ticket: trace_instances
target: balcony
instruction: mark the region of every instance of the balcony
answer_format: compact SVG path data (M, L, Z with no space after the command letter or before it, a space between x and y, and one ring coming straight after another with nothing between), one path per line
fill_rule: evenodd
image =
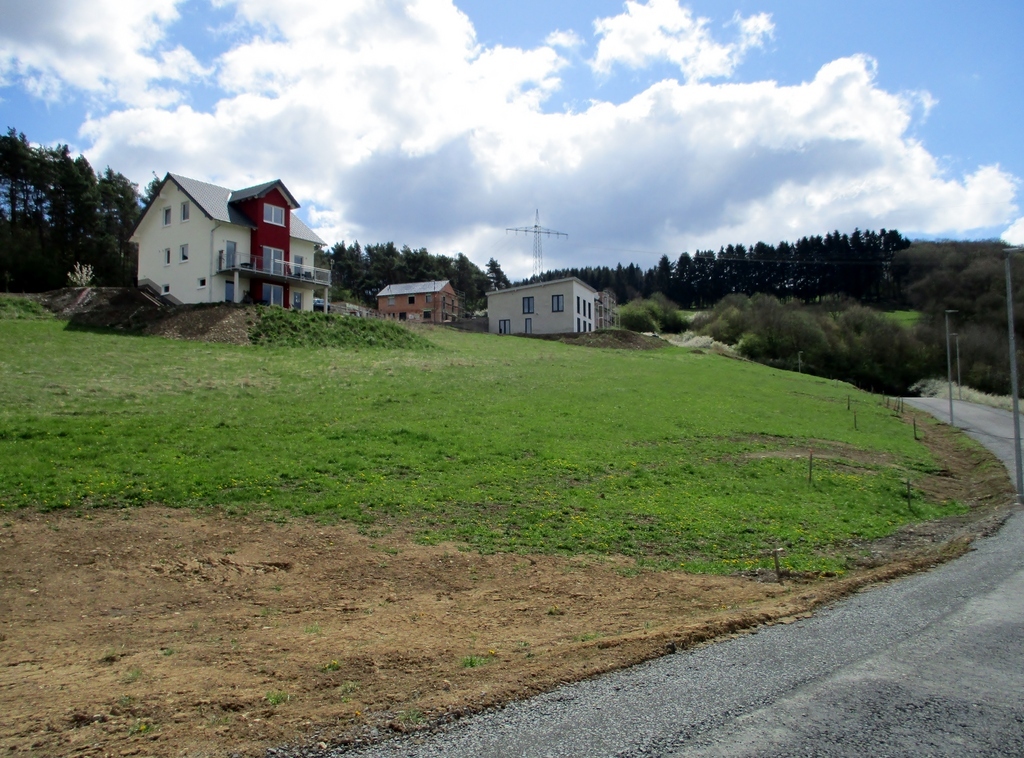
M249 275L257 275L269 281L298 282L320 286L330 286L331 274L329 269L316 268L310 265L296 263L266 256L243 253L226 253L221 251L218 256L218 273L228 271L237 271Z

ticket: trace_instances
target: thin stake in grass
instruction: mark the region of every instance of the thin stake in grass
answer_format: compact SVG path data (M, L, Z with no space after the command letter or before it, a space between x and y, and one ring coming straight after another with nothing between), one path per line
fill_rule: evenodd
M853 413L854 426L855 430L858 430L857 412L855 410Z
M813 449L809 449L809 457L808 480L808 484L812 484L813 470Z
M913 418L913 427L914 437L915 441L919 440L917 429L916 414Z

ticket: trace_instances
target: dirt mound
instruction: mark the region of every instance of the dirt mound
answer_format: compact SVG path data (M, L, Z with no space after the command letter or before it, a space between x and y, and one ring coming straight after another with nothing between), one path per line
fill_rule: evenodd
M255 318L255 306L234 305L225 303L175 306L164 304L135 288L66 288L29 296L61 319L67 320L72 327L112 329L139 334L147 334L177 339L238 344L249 344L249 326Z
M112 328L120 330L137 332L144 330L147 325L164 317L167 308L135 288L90 288L65 288L35 295L35 299L59 318L67 320L73 325L84 327Z
M237 344L250 344L249 327L255 317L255 306L249 306L226 304L218 304L210 306L178 306L165 313L164 317L150 324L144 329L144 333L176 339Z
M528 335L534 338L562 342L566 344L577 345L588 347L635 350L649 350L667 347L668 343L656 337L648 336L624 329L604 329L591 332L571 333L540 335Z

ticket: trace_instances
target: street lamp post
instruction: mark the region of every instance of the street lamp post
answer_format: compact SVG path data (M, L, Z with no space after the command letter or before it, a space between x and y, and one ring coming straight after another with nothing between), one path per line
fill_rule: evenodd
M1014 431L1014 444L1016 479L1017 499L1020 504L1024 493L1024 476L1022 470L1020 420L1019 411L1019 397L1017 362L1013 308L1011 277L1011 255L1022 248L1009 248L1005 251L1005 268L1009 345L1011 376L1012 407Z
M958 333L954 333L953 335L955 343L955 348L957 372L957 390L958 400L962 402L962 391L961 368L959 353L959 337Z
M958 312L957 310L945 309L945 327L946 341L947 363L947 372L949 405L949 422L952 427L954 423L953 395L952 390L952 361L950 345L949 314Z

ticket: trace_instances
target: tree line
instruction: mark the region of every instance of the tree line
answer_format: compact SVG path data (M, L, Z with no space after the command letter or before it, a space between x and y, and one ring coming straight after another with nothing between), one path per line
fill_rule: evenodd
M24 134L11 129L0 137L0 284L6 291L42 291L65 286L75 263L91 266L98 284L129 286L135 282L137 264L134 247L128 240L140 213L138 187L121 174L108 167L98 176L84 156L73 157L67 144L53 147L31 145Z
M901 298L907 270L897 263L897 254L912 244L896 230L864 231L856 229L851 235L837 231L821 236L805 236L792 243L784 241L775 246L761 241L754 245L730 244L717 250L697 250L694 256L685 251L675 262L664 254L655 265L645 270L635 264L561 269L548 272L526 281L548 281L574 275L598 290L611 289L620 303L661 293L685 309L709 308L728 294L770 294L778 298L812 302L825 297L838 295L864 302Z
M330 268L332 272L331 300L351 300L376 307L376 294L390 284L439 280L449 280L455 290L465 297L464 307L470 310L486 307L486 291L508 285L508 281L497 262L492 257L485 272L461 252L453 257L432 254L424 247L413 249L406 245L399 248L392 242L362 245L357 241L347 245L343 240L319 254L318 265Z

